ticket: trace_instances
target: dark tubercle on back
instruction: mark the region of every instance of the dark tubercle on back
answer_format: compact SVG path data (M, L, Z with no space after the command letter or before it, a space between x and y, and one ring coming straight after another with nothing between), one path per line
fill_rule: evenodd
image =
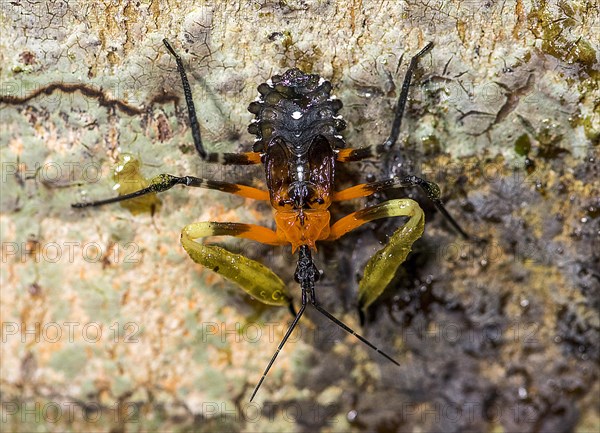
M314 138L320 135L326 138L333 148L344 147L345 143L338 133L346 127L345 123L337 113L342 108L341 100L331 98L331 82L322 79L317 74L306 74L298 69L290 69L282 75L274 75L271 79L271 83L263 83L257 88L260 95L259 99L249 105L248 110L256 116L248 128L249 132L257 136L253 150L257 152L265 152L269 143L274 137L278 137L289 146L290 151L297 156L305 152Z

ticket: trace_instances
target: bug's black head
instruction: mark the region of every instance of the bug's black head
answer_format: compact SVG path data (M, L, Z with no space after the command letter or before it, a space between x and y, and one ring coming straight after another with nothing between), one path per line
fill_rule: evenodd
M314 282L318 281L320 277L320 273L312 259L310 249L306 244L299 247L299 255L298 262L294 277L296 282L300 283L303 288L304 289L313 287Z

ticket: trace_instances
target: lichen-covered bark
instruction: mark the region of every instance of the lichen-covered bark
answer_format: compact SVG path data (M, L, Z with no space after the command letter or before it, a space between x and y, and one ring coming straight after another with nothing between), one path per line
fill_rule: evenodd
M177 2L1 2L0 11L1 300L2 341L0 377L3 427L12 431L316 431L597 431L600 427L598 369L600 360L599 187L600 95L600 18L595 1L528 1L295 1ZM355 164L338 173L340 187L410 171L439 183L450 211L479 241L463 242L417 191L408 191L427 211L425 231L392 285L370 309L362 333L402 362L399 369L310 312L279 358L253 405L246 400L290 320L288 311L260 306L218 276L193 264L178 242L181 228L194 221L236 221L273 226L267 206L211 191L174 190L162 195L160 211L135 215L118 205L81 211L69 208L73 202L113 195L112 169L126 152L142 162L142 174L148 177L164 172L262 185L260 169L225 169L200 163L194 151L175 65L160 41L166 36L182 55L190 76L205 144L214 151L250 150L247 104L256 97L255 85L291 66L331 79L349 125L344 138L354 147L380 143L386 138L407 58L431 40L436 46L419 64L403 126L402 142L378 163ZM321 304L358 330L356 292L362 267L400 223L392 220L349 234L338 243L320 246L316 264L326 272L317 289ZM298 297L290 251L234 242L229 247L272 266ZM337 218L366 203L358 201L338 208Z

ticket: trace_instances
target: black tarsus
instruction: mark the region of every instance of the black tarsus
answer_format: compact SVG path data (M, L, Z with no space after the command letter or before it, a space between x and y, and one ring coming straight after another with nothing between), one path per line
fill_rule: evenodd
M181 184L191 186L189 180L190 176L178 177L167 174L161 174L156 177L162 180L159 182L152 183L147 187L131 193L106 199L89 202L83 202L71 204L71 207L76 208L94 207L109 204L115 203L139 197L148 194L165 191L178 184Z
M230 185L230 192L234 191L235 184L227 184L214 181L210 181L192 176L185 176L179 177L168 174L161 174L153 178L153 182L147 187L131 193L106 199L90 202L73 203L71 207L75 208L94 207L123 201L139 197L147 194L163 192L178 184L191 187L205 187L212 189L224 190L223 185Z
M383 150L389 150L394 146L399 136L402 119L407 99L413 72L420 57L421 57L433 47L433 42L429 42L424 48L411 58L411 60L406 72L402 86L400 95L395 110L395 114L390 135L388 139L382 144Z
M441 200L441 194L438 185L433 182L431 182L413 175L409 175L404 178L402 182L407 185L420 187L427 195L434 205L461 236L466 240L470 239L470 237L460 226L449 213L446 209Z
M174 58L176 62L178 71L180 75L188 112L190 122L190 126L195 147L198 153L202 159L207 160L208 154L204 148L202 143L199 125L197 118L190 85L180 56L174 50L166 38L164 38L163 43Z
M294 320L291 324L267 366L261 378L255 388L251 396L250 401L252 401L258 391L275 360L297 324L305 309L308 302L312 304L316 310L347 332L354 336L359 340L395 364L401 366L398 362L382 351L370 342L334 316L318 304L315 293L315 288L314 283L320 278L320 273L316 267L312 259L309 247L306 244L299 247L299 256L295 276L296 281L300 284L302 292L302 305Z

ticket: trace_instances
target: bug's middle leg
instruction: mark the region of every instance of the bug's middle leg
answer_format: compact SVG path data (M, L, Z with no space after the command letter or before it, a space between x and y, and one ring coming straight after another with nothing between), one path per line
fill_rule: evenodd
M434 205L450 223L460 234L465 239L469 239L469 236L449 213L441 201L441 193L439 187L436 183L412 175L401 177L396 177L381 181L357 185L335 193L333 199L335 201L342 201L356 198L365 197L378 192L397 187L410 187L417 186L425 192Z
M210 269L235 283L251 296L263 303L276 306L291 306L291 299L282 280L270 269L264 265L239 254L233 253L221 247L195 241L198 239L211 236L233 236L249 239L270 245L281 245L285 243L280 241L275 232L267 228L249 224L221 222L198 222L185 226L181 234L181 243L193 261Z
M330 237L326 240L334 240L367 222L377 219L396 216L410 217L405 224L394 232L385 246L371 257L365 267L362 279L359 284L359 309L364 309L377 299L393 278L400 264L404 262L411 249L414 242L421 237L424 229L424 213L415 201L408 199L395 199L357 211L337 221L331 228Z

